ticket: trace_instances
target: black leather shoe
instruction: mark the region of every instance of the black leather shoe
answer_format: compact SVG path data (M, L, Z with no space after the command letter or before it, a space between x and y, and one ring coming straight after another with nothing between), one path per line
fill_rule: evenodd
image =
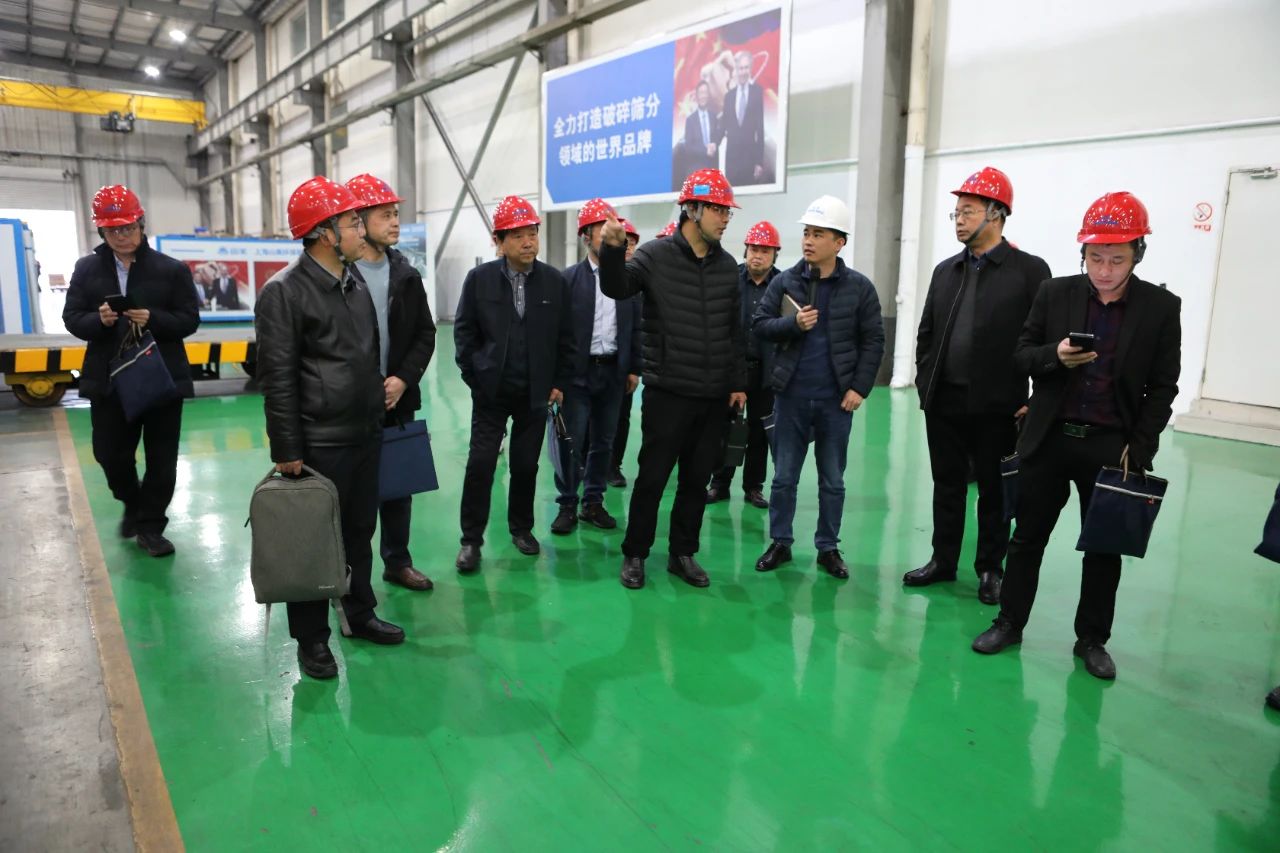
M463 544L457 556L455 564L457 569L460 573L467 574L474 573L478 571L481 559L481 551L479 545L469 544Z
M930 560L927 564L904 574L903 581L904 585L917 587L930 585L939 582L956 581L956 570L952 568L948 570L941 568L934 560Z
M727 490L716 486L713 486L707 489L706 496L706 502L708 505L724 501L728 498Z
M745 502L756 508L765 509L769 507L768 501L763 495L760 489L745 490L744 497Z
M361 625L350 625L350 633L345 635L353 638L366 640L380 645L396 645L404 642L405 634L402 628L372 616L368 621Z
M383 570L382 579L388 582L415 591L427 591L433 589L433 582L424 574L410 565L394 569L388 568Z
M792 561L792 554L790 546L774 541L755 563L755 569L760 572L772 571L781 565Z
M512 535L512 541L521 553L528 556L537 555L540 551L540 545L534 536L527 532Z
M622 473L620 468L614 468L609 473L606 479L609 486L619 488L624 488L627 484L627 479Z
M616 519L604 509L602 503L590 503L582 506L579 516L581 520L601 529L614 529L618 526Z
M119 536L124 539L134 538L137 534L136 522L129 514L124 515L119 523Z
M550 527L552 534L557 535L568 535L577 525L577 512L573 506L565 505L561 505L557 515Z
M1008 647L1022 642L1022 631L1018 629L1008 620L1002 617L996 617L991 627L977 637L972 644L972 650L984 654L996 654Z
M678 576L691 586L702 588L709 586L710 582L709 577L693 556L682 556L670 555L668 561L668 571Z
M1002 576L994 571L985 571L980 574L979 579L978 597L981 602L988 605L995 605L999 603L1002 580Z
M1078 640L1074 645L1073 654L1083 660L1086 670L1096 678L1104 680L1113 680L1116 676L1116 668L1113 660L1102 644Z
M645 559L637 557L624 557L620 578L622 585L629 589L638 589L643 587L645 583Z
M137 544L152 557L160 557L173 554L175 550L174 544L160 533L137 533L136 538Z
M297 658L301 669L304 674L316 679L332 679L338 674L338 666L327 644L322 642L314 643L303 643L299 642L297 652Z
M1280 686L1279 686L1269 693L1265 701L1267 705L1280 712Z
M820 552L817 558L818 564L831 576L838 579L847 579L849 576L847 566L838 549L827 550Z

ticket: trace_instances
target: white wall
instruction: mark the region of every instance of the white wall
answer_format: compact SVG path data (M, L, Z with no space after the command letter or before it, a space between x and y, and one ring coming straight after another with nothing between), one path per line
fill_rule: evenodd
M1267 0L1147 0L1122 4L1089 0L1029 4L1012 0L952 0L940 4L934 43L917 318L933 265L959 249L946 215L953 207L952 190L975 169L991 164L1009 173L1015 188L1014 212L1005 234L1025 250L1043 256L1057 276L1079 271L1079 253L1075 238L1084 210L1106 191L1129 190L1143 200L1153 217L1148 255L1137 273L1148 281L1163 282L1183 299L1183 371L1175 412L1185 411L1197 394L1203 365L1220 231L1196 231L1191 213L1199 201L1215 206L1214 225L1220 225L1229 168L1280 161L1280 63L1274 56L1280 33L1280 4ZM1071 144L1049 142L1269 117L1273 126ZM1011 150L990 150L1007 145L1027 146Z

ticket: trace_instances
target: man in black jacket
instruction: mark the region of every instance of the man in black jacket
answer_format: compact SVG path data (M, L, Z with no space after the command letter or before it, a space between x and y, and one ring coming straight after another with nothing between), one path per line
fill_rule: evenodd
M579 210L578 234L587 249L587 258L563 270L570 291L576 356L572 367L573 380L564 390L563 417L572 440L573 459L566 461L569 471L555 471L559 511L550 528L553 534L566 535L574 529L579 518L601 529L616 529L617 521L603 506L612 447L622 401L638 385L640 364L640 306L636 298L616 301L602 294L599 285L599 251L604 221L616 211L600 198L590 200ZM585 471L581 488L582 512L578 512L580 470Z
M760 338L780 344L771 378L775 392L774 473L769 506L771 544L755 563L757 571L771 571L791 560L797 485L812 435L819 481L819 516L814 538L818 564L835 579L847 579L848 570L838 548L845 493L844 474L853 415L871 392L884 352L884 328L878 296L870 279L847 267L837 253L845 245L851 220L847 206L834 196L821 196L811 204L800 221L804 225L803 260L772 281L753 319L753 330Z
M724 97L721 124L725 138L725 169L731 183L746 185L762 183L767 177L765 166L764 101L762 88L751 81L752 53L742 50L734 55L735 74L733 87L729 88Z
M166 510L175 488L183 398L195 396L183 340L199 326L199 305L190 269L183 263L150 248L145 235L145 212L135 194L121 184L101 188L93 199L93 219L104 242L76 263L67 293L63 316L64 325L74 336L88 341L79 384L80 395L90 400L93 450L114 497L124 505L118 534L135 540L153 558L174 553L174 545L162 534L167 524ZM109 364L121 348L130 325L151 333L181 396L151 409L133 422L129 422L109 379ZM108 296L125 294L135 306L118 315L106 302ZM141 482L138 477L135 454L140 440L144 446L146 470Z
M371 584L371 541L377 520L378 474L385 395L379 364L379 332L372 298L352 268L363 246L363 224L355 211L361 203L344 187L323 177L313 177L297 188L288 201L288 217L292 236L303 241L303 254L267 282L254 305L258 361L257 376L262 390L271 455L277 472L296 477L305 464L333 482L339 496L343 546L351 572L349 592L341 601L351 636L387 646L404 642L404 630L375 616L376 599ZM287 604L290 634L298 643L298 660L304 672L313 678L332 678L338 669L328 646L327 600Z
M572 367L576 354L568 285L559 271L537 260L540 218L527 199L509 195L498 204L493 217L493 237L501 258L471 269L465 278L455 316L455 359L472 396L471 437L460 509L461 547L455 563L461 573L475 573L479 566L499 448L508 419L512 422L508 454L510 477L507 514L509 531L516 548L525 555L538 555L541 546L532 534L534 518L533 506L539 455L546 426L548 404L564 402L563 391L572 380Z
M402 200L386 182L367 173L350 179L345 185L362 204L359 214L365 228L364 250L355 266L368 287L377 315L380 345L380 362L386 410L385 428L397 427L412 421L421 404L419 383L435 350L436 329L420 274L402 254L391 247L399 240L399 204ZM380 503L380 554L384 563L383 580L412 590L423 591L434 587L430 579L413 566L409 545L412 505L412 495Z
M715 168L719 161L719 143L723 135L719 116L713 112L710 100L710 87L707 81L701 79L695 89L696 109L686 117L683 141L686 170L691 171L702 168Z
M769 440L764 421L773 413L774 399L771 376L773 368L776 345L745 331L746 342L748 438L742 469L742 482L745 502L762 509L769 508L762 491L765 478ZM743 330L751 330L753 317L770 283L779 273L775 263L781 247L778 230L769 221L760 221L750 228L745 239L745 262L739 266L739 283ZM706 494L707 504L727 500L735 469L731 465L716 470Z
M736 263L719 243L735 205L731 185L717 169L702 169L689 175L676 202L681 205L680 226L670 239L651 241L638 249L630 261L625 261L626 234L624 226L612 215L605 226L601 257L601 287L604 294L618 300L642 294L643 372L642 444L623 545L622 585L633 590L645 583L645 562L656 535L658 505L674 466L679 463L678 487L671 515L668 570L695 587L709 586L709 577L693 556L698 550L708 478L720 461L725 422L733 406L746 405L745 339L741 324Z
M1170 418L1180 370L1180 299L1162 288L1138 279L1133 270L1146 251L1145 236L1151 233L1146 208L1128 192L1105 194L1087 210L1079 236L1084 274L1049 280L1038 292L1015 352L1016 367L1033 378L1033 393L1018 444L1020 459L1016 528L1010 543L999 613L991 628L973 640L973 650L991 655L1021 641L1035 597L1044 550L1074 481L1084 518L1100 468L1126 463L1137 472L1151 469L1161 433ZM1117 670L1105 646L1110 635L1121 568L1120 555L1086 552L1083 557L1081 591L1075 619L1076 643L1073 652L1095 678L1113 679Z
M1010 530L1003 508L1000 460L1014 452L1017 418L1025 413L1027 378L1013 366L1013 352L1039 285L1051 276L1044 260L1019 250L1003 238L1003 227L1012 207L1013 191L1008 177L998 169L987 167L969 176L954 192L958 205L951 217L964 250L939 264L933 273L918 330L916 382L925 419L933 483L933 554L927 564L903 575L906 586L923 586L956 578L965 520L971 460L978 484L978 532L975 568L979 578L978 598L985 604L997 604Z

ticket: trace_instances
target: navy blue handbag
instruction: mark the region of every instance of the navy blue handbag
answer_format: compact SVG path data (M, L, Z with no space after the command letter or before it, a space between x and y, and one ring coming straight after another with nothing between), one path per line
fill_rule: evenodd
M1257 554L1273 561L1280 563L1280 487L1277 487L1274 503L1264 525L1262 541L1255 550Z
M1076 550L1095 553L1125 555L1141 558L1145 556L1154 523L1167 489L1167 481L1144 473L1131 473L1128 467L1126 446L1121 468L1105 467L1099 471Z
M580 479L580 474L576 462L572 437L569 432L563 416L561 404L551 403L548 407L548 419L551 429L547 430L547 446L549 457L556 475L560 481L570 492L575 493Z
M379 471L379 498L381 502L407 497L413 494L437 490L439 486L426 421L416 420L384 428Z
M722 464L726 468L743 466L749 435L749 427L744 410L740 407L733 407L730 412L724 440L724 448Z
M176 386L151 333L142 331L139 325L131 323L117 355L109 364L109 378L111 391L118 397L127 421L134 422L153 409L181 398L181 393Z

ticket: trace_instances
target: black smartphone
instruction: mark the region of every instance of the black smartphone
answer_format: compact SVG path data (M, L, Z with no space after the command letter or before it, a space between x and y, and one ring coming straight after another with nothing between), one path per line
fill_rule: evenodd
M135 303L130 296L123 294L114 294L106 297L105 301L113 312L120 314L127 310L133 309L137 307Z
M1068 337L1070 345L1074 347L1079 347L1084 352L1093 352L1095 343L1095 335L1089 333L1075 332L1071 332Z

